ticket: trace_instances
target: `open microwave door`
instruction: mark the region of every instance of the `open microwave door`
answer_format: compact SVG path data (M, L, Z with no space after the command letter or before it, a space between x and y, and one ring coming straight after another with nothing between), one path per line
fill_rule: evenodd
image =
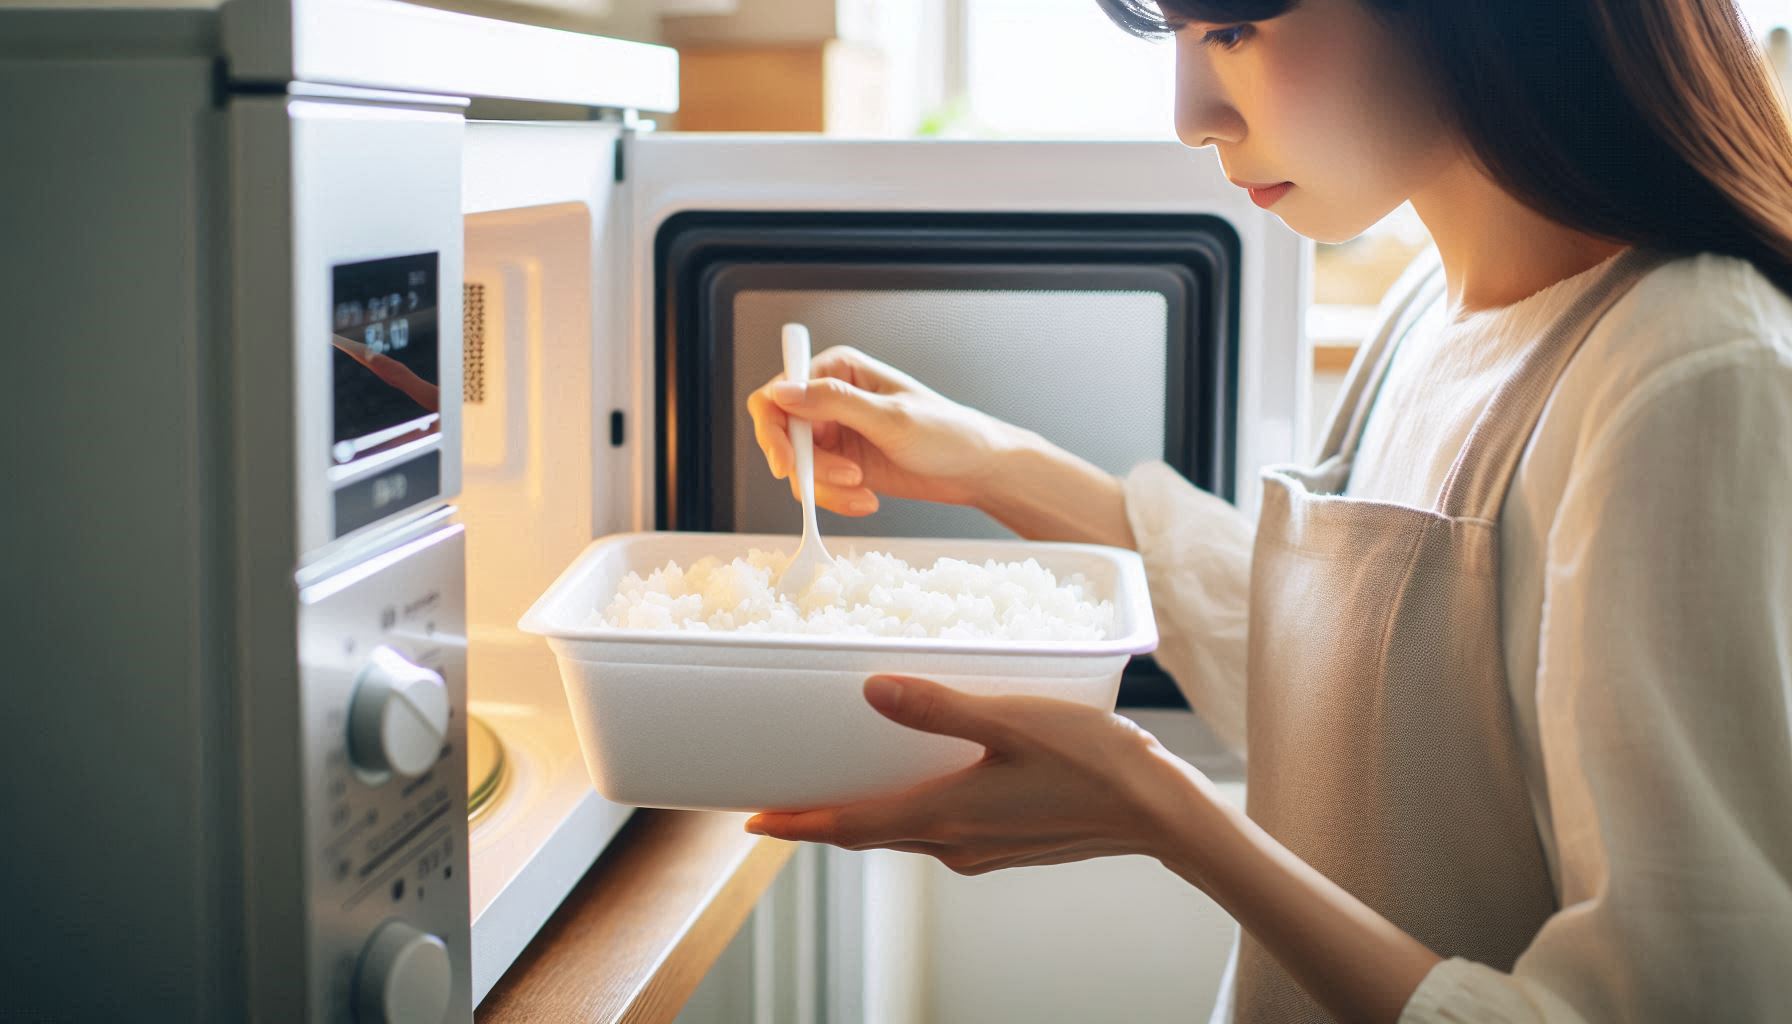
M1295 439L1306 436L1302 323L1311 247L1225 180L1212 154L1167 142L848 141L819 137L649 134L625 140L622 173L632 212L630 357L617 369L632 388L620 411L635 428L628 476L640 485L637 528L800 533L800 515L785 483L767 473L743 404L747 394L781 370L780 326L788 321L808 324L817 352L839 343L859 347L951 397L1033 430L1113 473L1161 458L1203 488L1255 509L1260 466L1293 458ZM869 518L822 514L823 533L834 535L1006 536L1005 528L972 510L889 499ZM1177 707L1180 694L1148 658L1128 670L1122 704Z
M813 137L636 134L623 121L468 122L463 153L463 405L459 515L467 530L469 704L536 767L527 811L472 825L473 1000L482 998L625 819L628 810L601 800L587 782L549 651L514 628L518 616L592 537L634 529L797 531L798 515L783 482L772 480L750 435L743 397L781 367L777 328L790 319L809 324L817 347L853 343L953 397L1029 427L1117 473L1144 459L1166 459L1195 482L1254 509L1258 467L1291 457L1305 430L1301 319L1310 248L1223 180L1211 156L1171 144L840 141ZM826 518L835 534L988 535L1000 527L967 510L892 502L870 519ZM1179 705L1176 687L1146 658L1129 667L1120 698L1128 707Z

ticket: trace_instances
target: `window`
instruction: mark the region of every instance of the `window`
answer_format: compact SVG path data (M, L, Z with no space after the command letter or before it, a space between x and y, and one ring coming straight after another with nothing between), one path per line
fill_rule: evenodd
M1118 29L1092 0L966 0L964 131L994 136L1173 139L1174 51L1172 45L1135 39Z
M982 137L1173 138L1174 47L1131 38L1113 25L1094 0L947 0L945 7L963 4L964 96L927 119L932 132ZM1792 58L1792 6L1785 0L1735 0L1755 36L1782 61ZM1792 66L1781 64L1781 75L1792 75Z

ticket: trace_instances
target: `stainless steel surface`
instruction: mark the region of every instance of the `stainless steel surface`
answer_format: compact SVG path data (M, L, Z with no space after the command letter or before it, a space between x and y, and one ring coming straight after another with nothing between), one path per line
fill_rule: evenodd
M0 895L9 923L0 929L0 1007L20 1019L211 1020L233 1017L242 1000L242 917L232 895L242 884L236 623L249 612L234 601L229 548L234 526L225 488L231 434L213 413L230 399L212 356L225 325L213 291L226 181L218 155L224 119L212 105L211 64L196 20L127 17L133 28L112 33L94 12L80 22L91 43L59 22L0 10L0 96L5 96L5 156L0 159L0 294L7 320L5 425L1 427L0 606L7 741L0 745L4 842ZM94 47L116 45L112 60L90 60ZM119 59L149 50L155 60Z

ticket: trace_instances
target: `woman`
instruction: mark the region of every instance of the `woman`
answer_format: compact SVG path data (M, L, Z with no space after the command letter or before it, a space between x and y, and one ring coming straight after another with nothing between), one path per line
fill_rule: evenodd
M1135 546L1145 559L1163 639L1159 655L1199 713L1247 754L1248 817L1225 805L1206 778L1121 717L1038 698L971 698L924 680L872 678L864 695L896 723L980 742L988 752L975 766L882 801L751 819L749 829L784 838L929 853L963 874L1125 853L1152 855L1223 905L1243 926L1224 1012L1243 1020L1517 1021L1762 1019L1792 1008L1792 326L1792 140L1763 68L1728 0L1160 0L1100 0L1124 28L1176 39L1179 137L1216 150L1228 176L1296 230L1320 240L1345 240L1410 199L1437 244L1386 302L1384 325L1357 361L1318 464L1268 470L1257 524L1155 463L1118 479L849 349L820 355L809 387L771 381L749 404L772 471L789 474L788 416L815 421L820 503L843 514L868 514L882 494L979 506L1024 536Z

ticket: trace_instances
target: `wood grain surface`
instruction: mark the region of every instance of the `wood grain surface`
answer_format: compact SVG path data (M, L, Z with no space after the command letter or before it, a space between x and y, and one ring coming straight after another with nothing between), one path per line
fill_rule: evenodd
M794 850L794 844L744 833L745 813L637 810L549 921L483 1001L476 1014L478 1024L613 1022L656 1024L673 1020Z

